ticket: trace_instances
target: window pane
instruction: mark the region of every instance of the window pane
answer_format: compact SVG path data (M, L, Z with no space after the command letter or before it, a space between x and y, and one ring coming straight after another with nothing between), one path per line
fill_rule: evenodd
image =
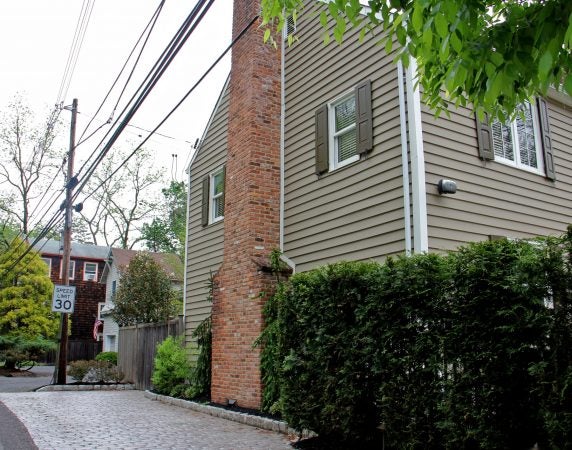
M223 197L221 196L216 198L213 201L214 214L213 215L214 218L218 218L224 216L224 206Z
M511 130L510 125L504 124L496 120L492 125L493 139L494 152L495 156L501 157L509 160L514 161L514 155L512 139L512 134Z
M356 139L356 130L355 128L337 137L338 162L341 162L350 158L356 154L356 146L357 148Z
M528 103L523 106L522 110L524 111L524 118L519 115L516 120L517 131L518 135L519 151L521 162L522 164L530 167L537 168L536 148L534 136L534 132L531 105Z
M224 188L224 181L223 174L224 173L220 172L213 176L214 191L214 195L216 195L222 193Z
M335 122L336 132L341 130L355 123L356 121L355 104L355 100L354 95L343 102L335 106Z

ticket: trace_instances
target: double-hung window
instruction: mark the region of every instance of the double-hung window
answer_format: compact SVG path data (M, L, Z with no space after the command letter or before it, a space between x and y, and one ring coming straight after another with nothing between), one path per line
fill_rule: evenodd
M74 260L70 260L68 269L69 279L69 280L73 280L74 279L75 271L75 262ZM60 261L60 278L63 279L63 261L64 260Z
M83 280L86 281L97 281L98 268L98 264L93 262L85 262L84 265L84 269Z
M539 98L536 105L529 102L523 103L520 107L517 115L514 120L505 122L494 120L489 123L487 116L483 122L477 120L480 158L484 160L493 160L522 169L545 175L550 179L555 179L555 175L551 141L549 130L548 112L545 100Z
M362 156L373 149L372 111L371 92L371 82L367 80L357 85L352 91L346 93L323 105L315 113L315 131L316 171L318 175L334 170L359 160Z
M43 257L40 259L46 264L47 268L47 273L46 273L48 277L51 277L51 264L52 260L51 258Z
M203 184L202 224L203 226L220 221L224 218L225 182L225 167L221 167L204 178Z

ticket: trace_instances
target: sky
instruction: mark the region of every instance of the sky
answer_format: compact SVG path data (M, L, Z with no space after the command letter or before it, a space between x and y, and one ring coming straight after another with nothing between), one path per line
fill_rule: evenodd
M39 117L56 103L77 23L85 0L0 0L0 110L5 110L11 98L18 93L24 96ZM134 45L159 4L160 0L95 0L75 70L63 105L70 105L73 98L78 98L79 108L77 135L81 135L115 79ZM231 42L232 0L216 0L205 17L130 123L146 130L152 130L176 104ZM197 88L174 115L157 132L166 136L154 135L144 146L157 156L153 164L165 166L169 175L181 181L192 152L192 144L201 137L228 74L230 66L230 53ZM197 0L167 0L136 71L119 107L119 112L145 76L195 4ZM129 151L149 133L138 128L128 127L121 144L122 148ZM76 168L92 152L103 136L102 131L76 149ZM119 92L117 87L89 130L94 129L108 119ZM70 112L62 111L64 123L69 123ZM173 154L177 154L175 171Z

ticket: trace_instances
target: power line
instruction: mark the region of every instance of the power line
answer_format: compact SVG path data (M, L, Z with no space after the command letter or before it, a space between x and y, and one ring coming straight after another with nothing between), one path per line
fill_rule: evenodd
M80 145L85 140L82 140L87 130L95 118L99 113L119 80L136 49L149 28L149 31L131 71L120 94L109 118L104 125L112 122L112 117L125 90L130 80L142 54L164 5L165 0L162 0L137 40L127 58L124 64L95 113L80 136L79 141L76 147ZM86 140L94 134L103 126L102 125L86 139Z
M125 115L115 130L112 136L89 167L79 190L81 192L87 181L96 168L111 148L130 120L134 115L147 97L194 30L200 22L214 1L199 0L191 12L154 65L145 79L122 112L121 116ZM85 167L87 162L79 170L78 176ZM125 113L129 105L133 106Z
M120 170L135 154L147 141L170 117L181 105L204 79L224 57L236 43L241 39L251 26L255 23L259 17L257 14L251 21L235 38L231 43L191 88L175 106L151 132L127 157L123 162L90 193L85 197L84 202L88 199ZM74 195L74 201L81 192L86 183L84 182L76 191Z
M58 93L56 104L60 104L64 100L70 85L77 63L83 42L95 3L90 0L84 0L80 13L72 41L72 42Z

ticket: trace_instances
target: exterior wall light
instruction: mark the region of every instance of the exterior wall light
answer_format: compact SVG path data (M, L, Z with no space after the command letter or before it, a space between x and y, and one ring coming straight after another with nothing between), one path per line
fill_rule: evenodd
M457 185L455 181L445 179L441 179L440 181L439 179L438 186L437 184L439 194L455 194L457 190Z

